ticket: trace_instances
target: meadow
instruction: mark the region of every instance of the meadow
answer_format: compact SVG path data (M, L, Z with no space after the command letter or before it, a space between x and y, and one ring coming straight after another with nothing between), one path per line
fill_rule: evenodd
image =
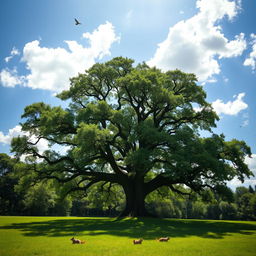
M130 255L135 256L141 256L145 255L150 256L222 256L256 256L256 222L232 221L194 220L161 219L139 218L127 218L123 219L105 218L52 217L6 217L0 217L0 256L7 256L86 256L126 256ZM73 236L87 242L84 244L72 244L70 240ZM169 242L157 242L156 237L170 236ZM142 245L133 245L133 239L144 238Z

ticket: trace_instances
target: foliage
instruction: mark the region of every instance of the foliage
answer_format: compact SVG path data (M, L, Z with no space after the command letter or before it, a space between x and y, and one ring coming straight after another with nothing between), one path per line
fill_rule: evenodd
M104 63L97 63L84 73L70 79L71 84L70 89L59 94L59 99L70 101L69 108L53 107L41 102L26 107L23 116L22 130L30 135L14 138L12 142L12 149L16 156L27 155L31 163L38 163L38 158L42 161L37 166L37 173L41 179L54 179L62 183L66 183L67 193L78 191L85 191L93 185L102 182L118 184L123 188L126 200L126 207L121 215L146 216L147 212L144 204L146 196L156 189L167 186L174 191L183 193L183 185L198 193L208 188L224 191L225 182L231 180L235 177L242 181L252 174L244 162L245 157L251 154L250 149L243 141L236 140L226 141L224 135L213 134L211 128L216 126L215 121L219 119L206 99L206 94L201 86L197 85L197 80L194 74L188 74L177 70L164 72L155 68L151 68L144 63L134 66L131 59L119 57ZM42 140L48 141L49 149L44 152L38 151L37 144ZM200 130L205 130L211 133L210 137L202 138L199 134ZM65 147L58 151L59 147Z
M237 219L238 212L237 205L232 203L225 202L221 201L223 202L220 202L219 206L221 214L220 215L220 219L228 220L232 220Z
M75 216L118 216L125 206L125 200L122 187L108 183L99 183L89 188L86 193L79 191L71 196L64 197L66 188L51 180L35 182L33 171L29 165L26 173L24 164L3 154L1 163L5 162L14 164L9 166L8 172L2 172L6 174L1 176L0 175L1 193L0 207L2 215L43 215L66 216L70 215ZM158 189L149 194L146 198L146 208L148 212L156 216L162 217L181 218L187 219L189 218L206 219L256 220L256 195L255 190L243 187L238 187L235 192L228 190L228 197L214 193L210 189L206 190L200 195L193 193L188 196L190 190L177 186L174 188L183 191L183 195L174 192L165 186ZM19 174L29 173L28 177ZM234 201L230 202L229 198L234 198ZM13 183L7 181L10 179Z
M39 182L28 188L24 196L23 202L24 208L24 212L26 215L39 216L48 216L52 215L63 216L69 216L72 206L72 202L70 197L63 198L58 192L58 187L54 186L54 183L50 181L46 181L42 182Z
M22 203L23 193L19 193L15 191L15 186L18 184L19 180L19 176L17 172L17 168L20 172L24 165L18 162L17 161L17 160L12 158L7 155L2 153L1 155L0 153L0 215L6 215L10 214L13 215L18 214L22 211L20 210Z
M26 194L24 200L25 210L28 214L29 215L36 216L40 215L45 216L49 215L50 209L54 207L55 202L56 198L56 195L53 190L52 192L47 185L48 184L41 183L34 185Z
M87 194L85 197L82 193L78 193L73 196L73 200L72 215L75 216L117 216L123 209L125 204L125 200L123 192L120 186L102 183L100 183L95 185L88 189Z

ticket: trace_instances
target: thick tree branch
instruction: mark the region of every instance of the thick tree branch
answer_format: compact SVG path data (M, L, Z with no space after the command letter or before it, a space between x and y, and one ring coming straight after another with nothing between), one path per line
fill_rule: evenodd
M37 141L33 143L32 142L28 142L29 145L34 145L34 146L38 144L41 139L44 139L55 143L61 145L76 146L78 145L76 144L71 142L65 141L60 141L53 138L50 138L46 136L39 136L37 139Z
M117 165L116 160L109 146L108 145L105 147L105 151L107 152L102 151L102 153L104 156L106 160L111 166L114 172L118 175L127 175L127 173L123 171L123 170L119 168L118 163Z

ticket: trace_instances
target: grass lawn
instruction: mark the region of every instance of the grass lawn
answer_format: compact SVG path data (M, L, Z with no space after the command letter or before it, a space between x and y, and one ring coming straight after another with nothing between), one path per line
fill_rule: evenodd
M154 219L128 219L130 218L118 220L109 218L87 218L65 217L0 217L0 256L7 256L106 256L165 256L256 256L256 222L228 221L196 220ZM71 244L70 238L74 236L87 242L84 244ZM155 238L169 235L170 239L169 242L157 242ZM145 239L141 245L133 245L132 240L141 238Z

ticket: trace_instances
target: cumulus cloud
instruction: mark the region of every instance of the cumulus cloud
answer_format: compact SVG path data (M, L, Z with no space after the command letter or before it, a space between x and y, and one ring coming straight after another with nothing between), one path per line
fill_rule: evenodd
M27 133L25 133L21 130L21 126L19 125L15 126L14 128L10 129L9 130L7 134L5 136L0 130L0 143L6 144L10 145L11 143L12 138L25 135Z
M101 25L92 33L88 33L88 32L83 34L83 37L89 40L90 45L89 52L90 50L90 54L89 56L93 57L93 61L96 58L101 58L105 56L106 55L110 55L110 48L113 43L120 40L120 37L115 34L114 27L110 22L106 22L106 24Z
M15 47L13 47L11 53L9 54L11 55L5 58L5 62L7 62L7 63L16 55L20 55L20 54L19 50Z
M25 77L23 76L18 76L17 71L16 69L10 70L7 67L0 72L0 84L5 87L15 87L17 85L22 84L20 85L24 84Z
M110 55L110 49L113 43L119 41L119 37L115 33L114 26L109 22L104 23L91 33L84 33L82 37L88 40L88 47L84 47L84 46L75 41L65 41L67 49L59 47L57 48L49 48L40 46L40 41L36 40L28 43L24 46L22 60L26 65L29 74L23 79L17 75L17 72L11 72L6 69L2 70L1 75L1 83L5 86L14 86L22 82L22 85L30 87L34 89L41 89L50 90L54 92L59 92L69 87L69 78L77 75L90 67L95 63L97 59L101 59L105 56Z
M51 48L41 47L37 40L26 44L23 51L23 61L25 62L30 73L27 77L27 87L45 89L58 92L68 88L69 84L69 78L75 76L91 66L96 62L96 59L100 59L105 56L110 54L110 48L113 43L119 40L115 33L113 25L107 21L106 24L100 25L96 30L91 33L84 33L83 37L89 40L89 45L88 49L75 41L65 41L68 47L68 50L61 48Z
M256 71L256 34L251 34L252 44L252 51L250 52L249 57L246 58L243 64L245 65L243 66L251 66L252 70Z
M13 138L15 137L22 136L26 135L29 136L29 133L25 132L23 132L20 125L18 125L11 129L10 128L6 135L2 132L0 130L0 143L7 145L10 145ZM42 139L38 142L37 147L38 149L40 153L41 153L48 149L48 143L46 140ZM31 142L34 143L36 142L36 138L33 136L31 136L30 139Z
M210 1L206 0L197 0L196 5L199 11L196 15L189 19L180 21L173 26L169 28L169 32L167 38L159 44L154 56L147 62L151 66L156 66L164 70L174 69L178 68L186 72L191 72L196 74L200 81L204 81L211 80L212 76L220 73L219 59L240 56L246 48L246 43L243 33L237 35L234 39L229 41L222 32L222 27L217 23L226 16L231 20L239 13L240 5L238 2L225 0L214 0Z
M229 101L226 103L225 104L222 100L218 99L216 101L212 102L212 106L217 114L236 115L241 111L247 108L249 106L243 100L244 95L245 97L245 93L241 93L236 96L234 96L235 100L233 101Z
M207 1L209 0L198 0L196 3L197 8L199 8L201 13L202 13L206 16L209 21L214 22L219 19L223 18L226 14L230 20L234 18L241 7L240 6L240 1L217 0Z

